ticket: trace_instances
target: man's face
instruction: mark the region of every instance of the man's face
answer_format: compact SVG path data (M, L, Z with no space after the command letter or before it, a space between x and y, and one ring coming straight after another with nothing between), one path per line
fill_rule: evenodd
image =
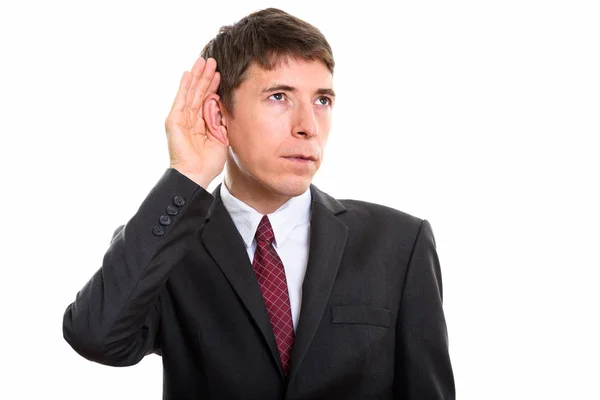
M262 190L267 189L281 195L290 197L299 195L307 189L320 166L331 126L332 110L334 99L331 73L321 61L308 61L289 58L272 71L264 70L253 63L249 68L247 78L235 91L233 118L228 115L227 128L230 145L228 160L238 186L244 186L246 191L255 188ZM313 158L306 160L292 157L298 155Z

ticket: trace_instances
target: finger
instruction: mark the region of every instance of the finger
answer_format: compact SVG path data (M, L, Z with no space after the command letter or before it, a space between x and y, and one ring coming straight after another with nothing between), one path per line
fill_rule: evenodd
M186 103L189 107L193 103L195 90L198 84L200 78L205 67L206 62L203 57L199 57L192 68L191 73L191 82L190 87L187 94Z
M171 110L182 111L186 105L186 101L189 88L191 81L191 74L187 71L185 71L181 79L179 88Z
M213 58L209 58L206 62L206 64L201 76L197 84L194 89L194 97L191 106L192 111L197 111L205 97L205 94L214 76L216 69L216 62Z
M211 81L208 89L205 94L204 98L211 94L217 93L220 82L220 78L221 76L219 72L215 72L215 73Z

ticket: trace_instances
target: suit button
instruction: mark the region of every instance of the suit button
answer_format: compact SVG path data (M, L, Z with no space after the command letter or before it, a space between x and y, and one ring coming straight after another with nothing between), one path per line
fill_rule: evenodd
M170 217L165 215L161 215L159 219L160 224L165 226L170 224L171 223L171 219Z
M171 216L174 216L178 214L178 208L172 205L169 205L166 210L167 214Z
M185 204L185 201L183 197L179 196L175 196L173 200L174 204L181 207L182 206Z
M154 226L152 231L155 236L162 236L165 232L164 228L161 226L158 225Z

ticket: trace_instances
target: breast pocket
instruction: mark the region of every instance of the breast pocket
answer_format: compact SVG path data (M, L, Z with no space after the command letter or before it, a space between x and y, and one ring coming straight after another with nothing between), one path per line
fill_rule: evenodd
M379 308L364 306L333 306L331 309L331 322L335 324L364 324L388 328L391 324L391 311L383 308Z

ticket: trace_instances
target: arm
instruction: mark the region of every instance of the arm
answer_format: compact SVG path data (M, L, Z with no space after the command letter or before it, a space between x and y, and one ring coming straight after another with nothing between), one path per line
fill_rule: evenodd
M171 270L182 258L188 243L194 236L203 222L214 197L198 185L174 169L168 169L141 205L138 211L126 225L117 230L110 246L104 257L102 266L77 295L74 302L67 307L63 320L63 335L67 342L83 357L100 363L117 366L134 365L146 355L157 350L155 342L160 318L157 301ZM169 216L171 220L169 225L160 225L160 215ZM176 196L180 196L186 203L179 206L173 203ZM170 217L165 209L170 205L178 214Z
M170 167L144 201L135 215L124 227L116 231L112 242L103 260L102 266L78 294L74 302L68 306L63 319L63 336L81 356L97 362L117 366L137 364L147 353L160 350L156 341L160 318L159 295L164 289L170 272L182 258L189 243L198 231L214 199L204 188L224 169L228 143L223 127L213 123L213 129L207 129L203 108L212 110L218 101L217 91L220 80L214 59L204 60L201 56L194 65L191 72L184 72L177 95L165 123L169 149Z
M397 323L395 386L396 398L415 400L455 400L454 379L448 349L447 330L442 305L442 289L441 272L431 225L424 219L417 236L407 270Z

